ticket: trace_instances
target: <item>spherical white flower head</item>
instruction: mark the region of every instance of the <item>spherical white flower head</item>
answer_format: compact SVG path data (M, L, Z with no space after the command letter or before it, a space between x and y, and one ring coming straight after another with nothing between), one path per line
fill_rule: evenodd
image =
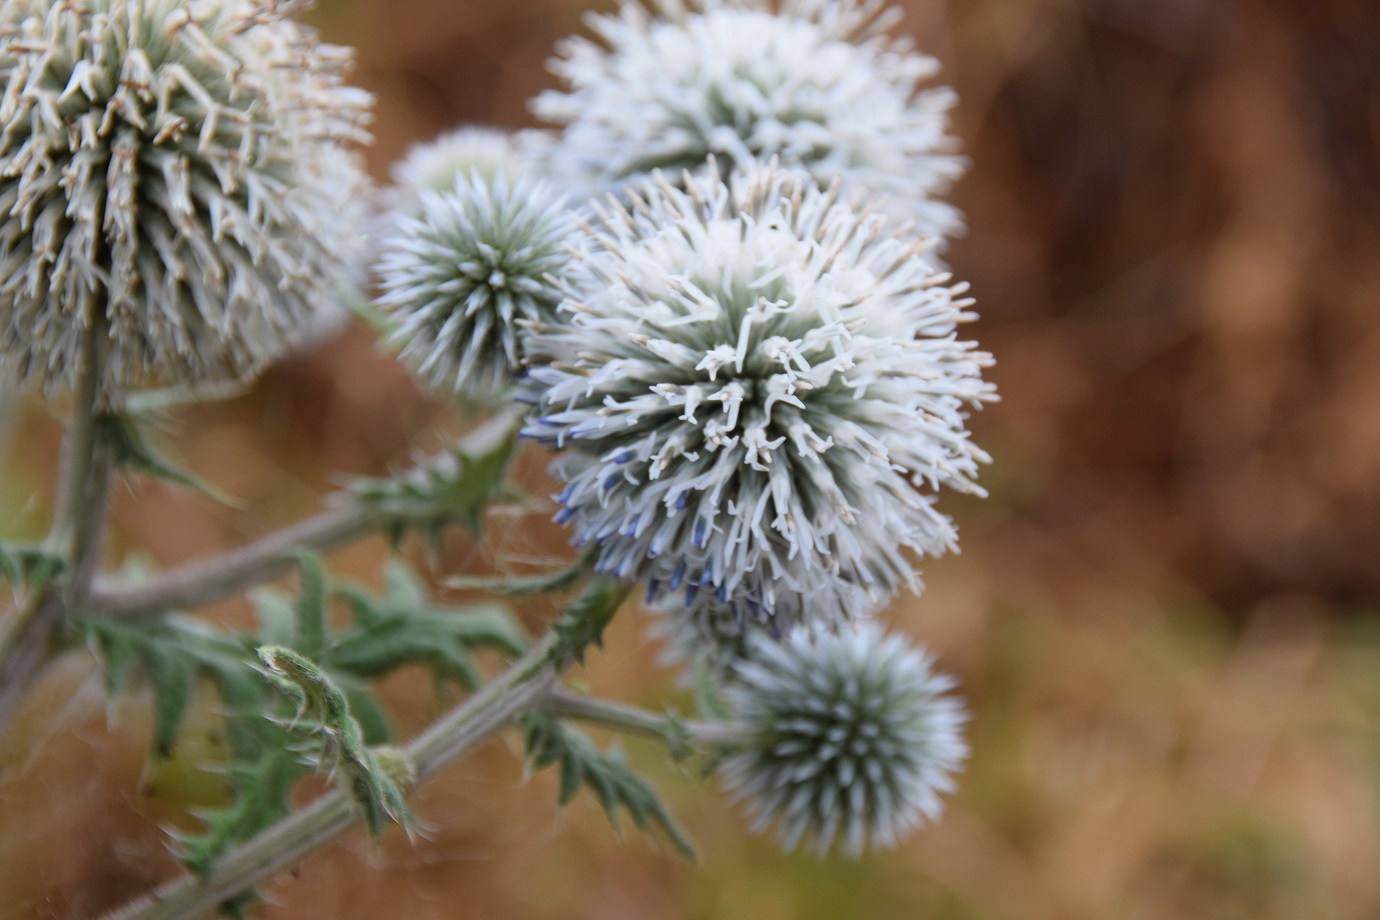
M525 178L534 178L552 140L547 132L535 131L511 132L487 127L467 126L441 134L430 141L414 145L405 157L393 166L391 172L392 186L385 190L383 204L389 212L415 217L421 213L420 193L424 191L447 192L453 190L457 181L476 174L487 183L502 175L511 185Z
M110 403L123 390L152 381L193 384L247 376L283 352L327 308L358 234L363 176L346 145L364 141L370 96L341 84L350 53L318 42L313 32L285 18L278 5L264 0L4 0L0 13L0 349L16 359L25 378L49 391L74 384L85 333L96 322L109 334L101 399Z
M632 203L601 212L589 251L572 265L566 324L539 326L526 344L532 363L528 396L539 407L525 434L564 451L552 470L567 483L558 520L571 522L577 543L598 543L600 571L646 581L652 600L683 590L686 605L717 612L727 605L738 620L842 619L866 597L876 604L918 581L904 549L935 555L956 544L952 522L933 508L937 486L981 493L973 478L985 456L966 436L966 408L994 397L980 373L990 358L954 336L968 302L929 267L916 238L892 236L883 218L858 212L803 178L765 166L725 183L712 173L678 189L663 182L642 188Z
M805 168L823 187L840 178L846 196L859 191L884 193L889 213L916 221L922 232L943 237L961 228L959 211L937 199L964 170L948 132L948 112L956 98L950 88L917 89L939 70L936 61L883 34L896 19L895 10L873 0L783 0L775 12L771 0L662 2L658 13L624 0L617 15L594 15L588 21L600 42L579 37L568 40L551 66L568 90L539 95L533 106L540 118L566 127L561 145L568 159L591 176L590 185L615 186L659 168L678 179L683 170L702 172L709 154L734 167L776 156L784 163Z
M776 822L785 848L791 851L809 837L820 856L837 843L854 858L869 846L892 847L904 834L943 811L940 794L954 790L953 776L969 753L960 733L966 718L960 702L944 694L956 685L952 678L932 673L930 657L897 636L886 636L875 623L856 623L835 632L800 629L778 643L761 637L752 642L751 657L739 664L724 697L734 717L751 731L751 741L721 764L725 784L735 798L746 802L757 832Z
M378 272L383 287L379 305L392 316L397 326L390 339L420 378L444 395L488 395L509 385L524 364L518 324L525 321L553 320L561 295L557 280L570 260L567 249L574 222L560 202L551 198L542 185L521 181L510 184L501 173L487 181L477 171L455 181L448 193L420 190L420 218L399 217L396 232L384 241Z

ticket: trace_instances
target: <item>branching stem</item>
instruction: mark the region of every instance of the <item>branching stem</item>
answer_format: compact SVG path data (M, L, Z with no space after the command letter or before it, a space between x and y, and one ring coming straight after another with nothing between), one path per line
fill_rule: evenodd
M548 694L542 702L541 709L550 715L574 719L627 733L658 738L673 747L682 739L700 748L715 748L737 744L749 740L748 728L736 724L701 721L681 722L673 717L615 701L576 695L557 690Z
M14 710L45 659L50 638L68 609L82 601L89 591L98 561L105 521L111 461L97 434L107 333L103 311L95 310L84 336L82 358L75 401L63 440L61 466L53 519L44 549L65 561L65 576L40 589L6 625L0 638L0 735L4 734Z
M107 916L104 920L188 920L244 892L355 824L362 816L348 793L337 788L223 855L203 875L185 875ZM549 635L497 678L442 718L404 749L420 780L470 750L548 694L566 663L552 655L556 637Z
M84 614L131 619L154 617L171 610L187 610L219 600L287 573L296 565L291 552L302 549L326 551L346 545L387 527L398 520L355 498L346 498L341 504L219 556L187 564L145 581L97 583L89 595ZM491 445L497 437L510 436L516 420L512 413L500 413L465 436L459 445Z
M128 619L150 618L169 611L190 609L220 600L289 572L294 566L293 550L327 551L358 540L382 527L386 520L375 511L351 500L214 558L193 562L142 582L97 582L87 599L86 614Z

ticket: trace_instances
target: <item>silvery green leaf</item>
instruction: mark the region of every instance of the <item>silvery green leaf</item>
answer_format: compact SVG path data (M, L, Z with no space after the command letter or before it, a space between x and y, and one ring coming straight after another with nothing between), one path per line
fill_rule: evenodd
M200 674L212 680L225 706L227 729L235 757L252 757L271 743L274 732L269 721L269 690L252 665L253 644L249 637L225 631L188 617L169 615L150 622L131 623L107 618L78 619L77 626L104 661L109 693L117 693L129 682L134 666L149 681L153 694L155 716L154 753L166 757L177 738L191 685Z
M386 591L379 597L353 585L336 585L332 591L352 613L354 627L334 635L323 652L321 661L335 672L363 678L377 677L405 664L422 664L429 668L438 680L450 680L475 690L483 680L470 655L473 648L494 648L510 656L519 656L527 643L525 634L506 608L493 603L447 606L431 604L414 572L395 560L386 571Z
M653 787L630 770L617 748L602 754L587 736L551 717L540 713L527 713L522 720L526 749L533 767L539 769L552 765L560 765L558 801L563 805L569 802L582 786L588 788L599 801L610 821L617 828L620 808L627 812L637 827L647 830L654 826L660 828L685 857L694 858L694 847L659 799Z

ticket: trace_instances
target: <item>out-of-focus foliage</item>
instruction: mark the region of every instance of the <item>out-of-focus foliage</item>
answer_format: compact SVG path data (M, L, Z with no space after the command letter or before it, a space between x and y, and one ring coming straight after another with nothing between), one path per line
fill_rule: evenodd
M182 862L195 871L203 871L230 846L254 835L290 811L292 789L311 769L331 776L357 799L370 834L377 837L391 820L413 831L417 824L404 795L413 780L396 778L389 765L395 757L378 746L390 740L393 733L368 681L414 663L428 668L438 688L447 680L475 690L482 680L472 658L475 649L496 649L513 657L521 653L526 638L507 610L495 604L434 608L414 573L396 561L385 567L385 590L378 596L351 584L331 586L317 557L303 551L298 558L300 591L292 598L267 588L255 593L258 632L231 632L182 615L167 615L151 623L92 617L76 624L100 658L111 697L129 685L136 674L148 685L153 711L153 770L163 772L164 762L185 759L189 705L201 680L212 685L229 749L219 759L207 752L201 770L223 770L231 801L221 809L188 799L183 802L205 827L180 836ZM339 597L352 614L349 628L333 629L329 623L331 597Z
M628 743L629 763L652 778L699 847L694 867L635 837L620 843L587 796L558 813L551 770L532 777L548 794L520 788L520 752L494 744L422 786L415 808L430 830L414 844L392 832L371 858L362 832L316 854L270 886L257 917L279 920L639 917L705 920L1066 920L1296 920L1301 917L1373 918L1380 903L1380 425L1372 405L1380 383L1380 136L1373 103L1380 88L1380 12L1369 1L914 0L902 26L939 57L961 98L954 117L973 169L954 191L971 229L944 256L973 288L1003 401L975 418L976 439L992 452L987 503L946 501L961 526L964 553L929 566L927 594L892 606L898 626L936 650L974 710L969 768L944 819L893 854L854 865L780 856L770 839L752 839L718 792L669 771L656 745ZM381 476L417 450L433 450L446 410L419 397L405 372L358 330L276 370L246 398L189 412L175 442L182 464L245 504L223 510L183 491L150 485L116 495L113 539L170 563L225 547L314 509L338 470ZM12 832L0 840L0 918L88 917L174 871L157 825L187 821L158 775L140 776L152 729L146 703L107 703L75 657L41 685L0 750L0 803ZM526 126L525 99L555 82L541 67L555 39L577 30L584 0L323 0L311 15L328 40L360 46L360 83L380 95L371 166L380 178L410 143L466 120ZM18 541L41 535L57 433L36 409L15 414L0 482L0 536ZM655 667L641 617L615 621L586 675L598 694L659 705L674 678ZM417 731L437 710L429 676L402 672L381 685L400 738ZM491 517L488 532L544 569L569 552L557 530ZM332 559L333 570L372 577L388 549L380 540ZM469 541L452 536L439 553L443 573L488 571ZM517 460L532 493L548 494L544 457ZM222 622L248 623L247 607L225 604L210 613Z

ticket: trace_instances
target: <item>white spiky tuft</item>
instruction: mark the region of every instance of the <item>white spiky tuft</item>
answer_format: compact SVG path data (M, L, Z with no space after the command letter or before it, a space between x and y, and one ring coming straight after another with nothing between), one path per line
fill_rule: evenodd
M589 186L614 188L660 168L677 181L682 171L702 172L711 153L731 169L772 157L807 170L822 187L840 178L845 195L872 192L885 196L887 212L916 222L922 233L943 237L962 227L958 210L938 199L964 170L948 128L948 112L957 98L949 88L918 89L939 70L935 59L912 52L907 42L888 38L885 31L899 16L879 0L781 0L776 10L771 0L661 0L652 11L635 0L623 0L617 14L593 15L587 19L598 41L577 37L565 41L551 66L567 89L547 92L533 101L537 116L565 128L560 147L573 170L585 173Z
M261 0L4 0L0 13L0 349L16 360L24 379L49 391L72 386L85 330L99 323L110 338L101 396L108 403L130 388L154 381L193 385L248 376L292 345L329 307L358 239L364 178L348 145L365 141L370 96L342 84L349 50L317 42L314 32L286 18L283 5Z
M960 731L966 719L961 703L945 694L956 685L950 677L933 674L931 658L898 636L886 636L876 623L856 623L835 633L816 629L800 629L778 642L755 636L748 658L738 664L724 696L733 717L751 731L751 741L720 765L726 787L735 798L746 803L758 833L775 822L786 850L792 850L808 838L821 856L836 844L856 858L868 847L892 847L912 829L942 813L941 794L954 790L953 776L969 753Z
M630 205L610 204L591 230L594 242L572 267L564 323L538 326L526 344L533 363L526 396L539 407L524 434L562 451L552 469L565 483L558 520L570 522L578 544L597 543L600 571L645 581L652 601L683 591L686 605L721 619L726 606L738 622L771 621L778 632L801 619L838 620L882 603L903 586L919 588L908 549L923 556L955 547L953 523L933 508L938 487L981 493L973 478L986 456L967 438L966 409L996 397L980 374L991 358L955 336L957 324L973 318L962 292L925 262L922 242L814 187L808 178L765 166L724 182L712 171L681 190L661 181L634 191Z
M456 180L448 193L419 190L420 214L416 219L398 215L395 233L383 241L378 273L383 291L378 304L397 324L389 339L421 379L443 395L488 396L509 386L525 365L519 327L522 322L553 321L562 295L558 285L570 258L567 249L575 223L560 201L549 195L544 185L525 181L509 182L502 172L487 180L477 171Z

